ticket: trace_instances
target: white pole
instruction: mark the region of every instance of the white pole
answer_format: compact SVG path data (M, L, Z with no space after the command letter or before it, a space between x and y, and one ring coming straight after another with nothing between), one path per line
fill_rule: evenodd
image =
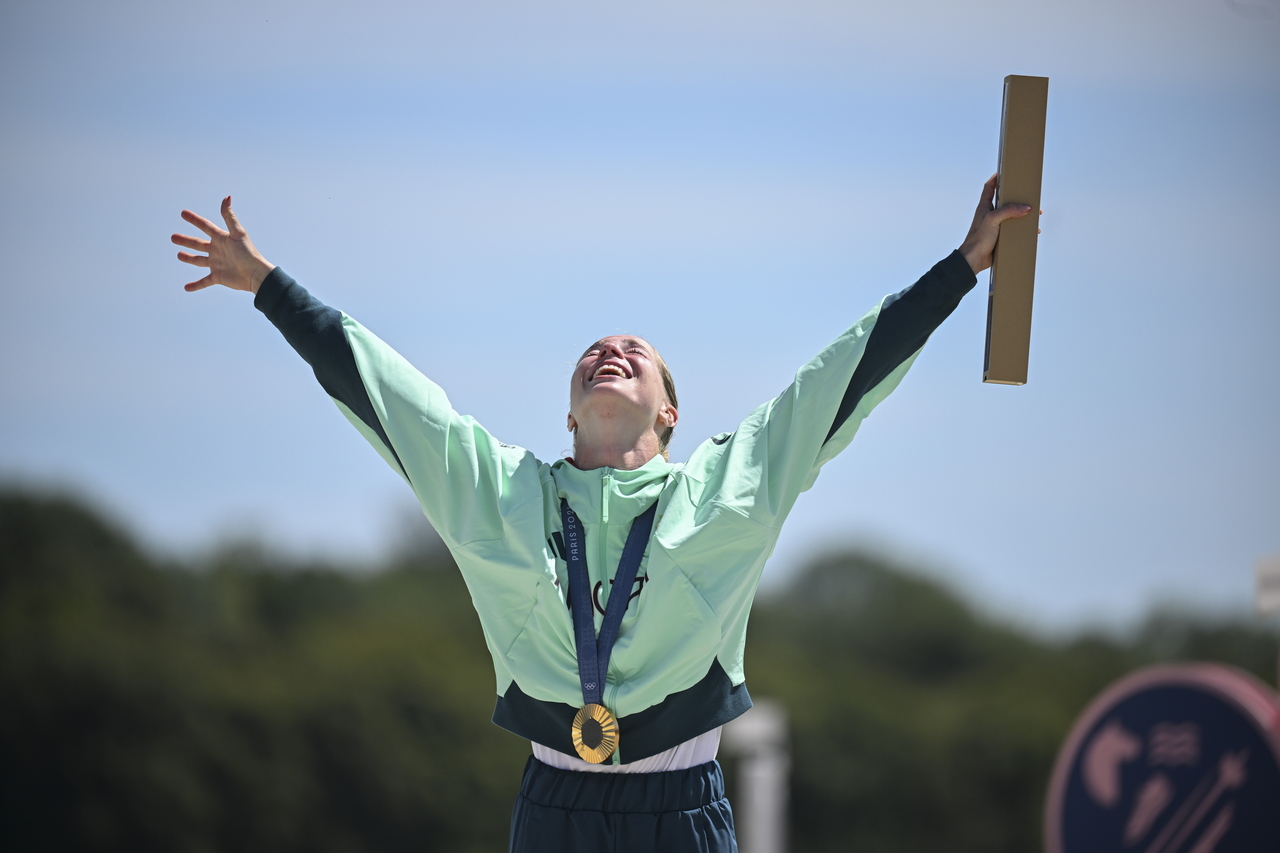
M1256 610L1260 616L1269 616L1280 614L1280 554L1258 560L1255 570L1255 598Z
M757 699L752 709L725 726L722 745L739 759L739 791L735 805L735 819L741 853L786 853L790 758L786 710L777 700Z
M1280 614L1280 553L1257 561L1255 572L1255 603L1257 615L1264 618ZM1280 659L1277 663L1277 683L1280 687Z

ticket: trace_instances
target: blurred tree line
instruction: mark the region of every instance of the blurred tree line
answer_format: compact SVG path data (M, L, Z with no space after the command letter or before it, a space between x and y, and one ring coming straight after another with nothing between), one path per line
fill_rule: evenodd
M506 849L507 821L529 745L489 724L494 690L491 666L469 596L447 553L430 547L407 551L373 574L284 561L244 545L195 564L162 565L112 524L76 501L0 491L0 847L7 851L489 851ZM1052 642L985 620L940 585L856 552L821 560L795 575L786 590L758 601L752 616L747 663L752 692L784 701L793 722L792 849L798 851L1030 851L1039 850L1042 801L1053 757L1073 718L1104 685L1137 666L1169 659L1218 660L1273 681L1278 635L1256 624L1161 614L1124 639L1099 634Z

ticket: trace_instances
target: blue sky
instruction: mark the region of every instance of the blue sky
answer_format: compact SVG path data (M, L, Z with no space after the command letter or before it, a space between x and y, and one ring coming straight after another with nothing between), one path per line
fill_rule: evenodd
M798 505L767 574L775 582L811 554L854 542L927 565L982 604L1025 624L1047 628L1128 619L1163 601L1242 610L1249 605L1254 561L1280 551L1280 276L1274 256L1280 222L1280 1L1014 3L650 2L639 8L583 3L169 3L6 3L0 10L0 298L9 329L0 341L0 477L83 490L160 547L191 551L229 535L255 535L294 552L370 558L393 542L415 511L410 493L338 414L301 363L241 293L181 291L190 276L167 241L184 206L211 215L227 192L264 255L392 343L499 437L553 459L569 447L563 425L570 363L587 341L622 330L648 335L673 366L683 402L675 459L778 392L796 368L885 294L905 286L960 242L996 153L1002 76L1014 72L1051 77L1042 226L1029 385L1017 389L980 383L985 305L973 294L933 338L910 375Z

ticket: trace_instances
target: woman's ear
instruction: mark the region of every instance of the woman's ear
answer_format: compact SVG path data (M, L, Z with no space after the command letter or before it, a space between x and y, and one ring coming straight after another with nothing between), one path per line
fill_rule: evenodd
M577 424L576 420L571 412L567 416L567 428L570 433L576 432Z
M679 417L677 410L669 404L664 403L659 412L658 420L663 426L674 429Z

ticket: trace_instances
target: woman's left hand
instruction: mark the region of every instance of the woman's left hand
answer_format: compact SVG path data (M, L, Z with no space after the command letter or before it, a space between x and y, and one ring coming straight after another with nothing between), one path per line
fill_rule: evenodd
M967 236L959 248L975 274L991 267L994 248L999 235L1000 224L1007 219L1025 217L1031 210L1031 206L1023 204L1006 204L997 209L993 205L996 187L997 175L992 175L990 179L985 183L973 221Z

